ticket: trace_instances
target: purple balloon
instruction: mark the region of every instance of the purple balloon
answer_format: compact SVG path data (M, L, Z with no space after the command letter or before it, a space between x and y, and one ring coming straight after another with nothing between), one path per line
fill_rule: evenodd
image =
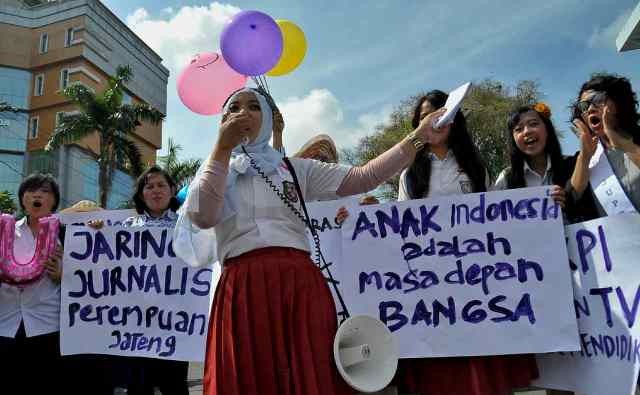
M274 20L268 15L262 12L249 10L238 13L224 29L221 35L220 44L222 55L229 66L239 73L249 76L256 76L264 74L271 70L280 59L283 47L283 37L280 29Z

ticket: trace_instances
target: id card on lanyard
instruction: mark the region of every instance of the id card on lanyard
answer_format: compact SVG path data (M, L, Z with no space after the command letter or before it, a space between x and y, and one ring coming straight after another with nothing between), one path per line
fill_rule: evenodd
M635 213L636 211L615 174L611 165L605 153L602 143L598 143L596 151L591 159L589 164L590 174L590 183L594 193L608 216L625 213Z

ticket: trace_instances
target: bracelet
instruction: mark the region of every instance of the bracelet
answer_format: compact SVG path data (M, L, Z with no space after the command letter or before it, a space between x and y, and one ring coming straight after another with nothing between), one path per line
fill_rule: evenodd
M408 135L409 140L417 151L419 151L423 149L425 145L425 143L417 136L415 132L413 132Z

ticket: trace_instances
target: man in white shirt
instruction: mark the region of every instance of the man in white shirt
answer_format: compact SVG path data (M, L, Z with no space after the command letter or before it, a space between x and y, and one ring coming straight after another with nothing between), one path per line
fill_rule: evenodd
M36 280L26 284L14 285L5 279L0 282L0 353L3 357L3 375L2 393L12 394L55 393L57 388L61 387L59 337L61 259L62 253L61 248L44 264L45 268L43 275ZM36 249L36 239L39 229L39 219L52 214L57 208L60 198L58 186L54 178L49 175L35 174L26 178L19 187L19 203L26 217L16 223L13 250L16 263L25 263L32 259Z

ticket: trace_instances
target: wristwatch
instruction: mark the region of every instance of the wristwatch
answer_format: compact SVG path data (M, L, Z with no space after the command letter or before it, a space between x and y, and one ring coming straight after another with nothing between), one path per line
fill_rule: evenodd
M417 136L415 132L411 132L408 136L410 141L413 145L415 147L416 151L420 151L425 145L425 143Z

